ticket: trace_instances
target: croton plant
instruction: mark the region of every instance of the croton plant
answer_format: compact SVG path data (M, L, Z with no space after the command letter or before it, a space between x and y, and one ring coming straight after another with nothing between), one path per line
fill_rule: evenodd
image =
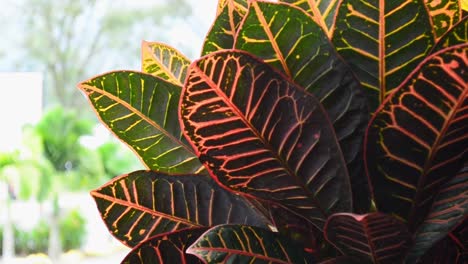
M158 42L142 42L142 71L116 71L97 76L79 84L103 123L139 156L148 169L119 176L91 193L107 227L116 238L133 249L121 263L467 263L468 159L468 21L461 8L461 1L384 0L276 1L219 0L216 19L206 37L200 58L192 62L175 49Z

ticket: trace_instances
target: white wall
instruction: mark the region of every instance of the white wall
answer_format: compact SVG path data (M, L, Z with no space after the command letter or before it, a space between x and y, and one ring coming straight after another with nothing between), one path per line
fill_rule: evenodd
M0 73L0 152L11 151L18 148L21 143L21 134L22 128L25 124L37 122L40 118L42 113L43 79L42 73L34 72L26 72L24 73Z

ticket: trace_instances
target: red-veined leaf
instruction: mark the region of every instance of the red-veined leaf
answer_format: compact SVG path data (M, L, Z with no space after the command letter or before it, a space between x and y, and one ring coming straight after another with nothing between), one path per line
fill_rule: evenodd
M177 85L182 86L186 76L186 70L190 62L185 56L175 49L165 44L157 42L149 42L143 41L141 49L142 55L142 71L144 72L161 78Z
M466 16L461 20L442 36L434 47L432 51L433 53L442 49L459 44L467 43L468 41L468 16Z
M321 26L325 32L326 32L327 36L331 38L333 29L334 20L338 6L339 0L280 0L280 2L284 2L289 3L300 8L304 10L312 16L317 23L317 24Z
M331 43L321 28L305 12L290 5L256 1L252 1L249 10L239 30L235 46L240 49L256 55L272 66L283 72L294 82L313 94L320 100L333 124L350 175L355 205L362 207L357 210L367 211L370 204L368 186L364 174L362 155L362 143L369 117L367 101L361 85L347 65L340 59Z
M177 112L181 88L160 78L144 73L128 71L117 71L101 75L80 83L79 87L86 95L103 123L107 125L112 132L136 152L149 169L171 173L193 173L200 174L206 172L181 133Z
M220 2L220 6L222 6L216 19L205 39L202 51L202 55L206 55L213 52L225 49L230 49L234 47L234 42L237 30L241 21L245 14L247 10L247 4L245 0L225 0Z
M218 3L217 11L217 15L218 15L223 11L224 7L228 5L232 5L233 9L240 13L245 13L247 9L248 4L248 0L219 0Z
M461 17L461 11L460 0L424 0L429 12L432 22L434 31L436 38L440 37L459 21Z
M191 228L169 233L158 235L142 242L138 245L126 256L122 262L122 264L155 264L174 263L197 264L202 264L203 262L195 256L190 254L185 253L187 248L199 238L208 228Z
M373 213L364 215L360 215L344 213L340 213L331 216L327 222L324 230L326 239L346 255L360 258L362 263L374 263L387 264L401 263L411 242L411 235L404 224L391 216L380 213Z
M410 262L414 262L432 247L438 241L442 239L458 224L468 215L468 163L462 171L443 186L442 187L435 199L429 214L419 228L414 236L415 238L411 249L407 258Z
M434 44L434 37L430 20L425 5L422 1L407 0L381 1L364 0L360 1L344 0L339 4L333 36L332 40L337 50L350 65L367 91L371 110L374 111L391 91L399 85L426 56Z
M426 253L417 263L420 264L448 264L446 263L455 264L466 264L468 261L468 215L464 221L447 236L443 239L439 241L429 250ZM409 264L415 263L411 260L405 263Z
M200 159L208 168L213 178L222 185L238 193L283 205L303 216L319 228L323 226L326 218L333 213L352 210L350 186L345 164L332 127L325 112L318 101L311 95L287 80L272 68L247 53L239 51L222 51L205 56L191 65L181 99L180 114L184 133L195 148Z
M251 226L231 225L221 225L210 229L204 234L192 245L187 249L187 253L196 255L207 263L263 263L286 264L293 263L297 264L304 263L315 263L312 255L302 250L301 246L290 241L279 234L265 229Z
M138 171L122 176L115 179L91 193L95 201L103 219L111 233L126 245L133 246L153 236L160 234L188 228L206 227L226 223L239 223L262 226L266 226L263 220L251 206L246 204L244 200L221 188L210 177L193 177L193 175L180 175L176 177L152 171Z
M468 105L468 43L443 50L428 57L390 97L384 103L376 113L368 128L365 146L367 172L373 191L373 196L379 211L395 215L408 222L411 231L414 231L425 218L440 187L456 175L462 164L464 155L468 149L468 117L467 113Z

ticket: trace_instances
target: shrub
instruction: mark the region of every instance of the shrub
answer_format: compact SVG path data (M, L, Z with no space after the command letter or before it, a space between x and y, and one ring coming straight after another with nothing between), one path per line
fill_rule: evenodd
M117 71L97 76L79 84L102 121L138 154L149 170L133 172L116 178L91 193L104 221L114 236L133 249L122 263L248 263L255 262L288 263L430 263L435 255L441 263L462 263L467 253L462 243L466 228L468 178L467 141L468 68L467 17L461 17L460 1L453 1L446 5L436 5L430 1L284 1L274 2L235 0L219 0L217 18L206 38L201 59L191 62L176 50L161 43L142 43L142 71Z

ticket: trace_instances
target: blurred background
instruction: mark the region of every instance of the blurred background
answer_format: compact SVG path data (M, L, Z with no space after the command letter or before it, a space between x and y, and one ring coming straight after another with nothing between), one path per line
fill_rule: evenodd
M142 40L164 42L178 49L190 59L199 57L204 37L215 17L217 0L0 0L0 31L3 37L0 45L0 263L8 264L21 263L118 263L130 251L109 235L89 194L90 190L97 188L114 177L144 167L128 148L115 138L99 122L87 100L76 87L76 83L105 72L120 69L140 70L140 46Z

